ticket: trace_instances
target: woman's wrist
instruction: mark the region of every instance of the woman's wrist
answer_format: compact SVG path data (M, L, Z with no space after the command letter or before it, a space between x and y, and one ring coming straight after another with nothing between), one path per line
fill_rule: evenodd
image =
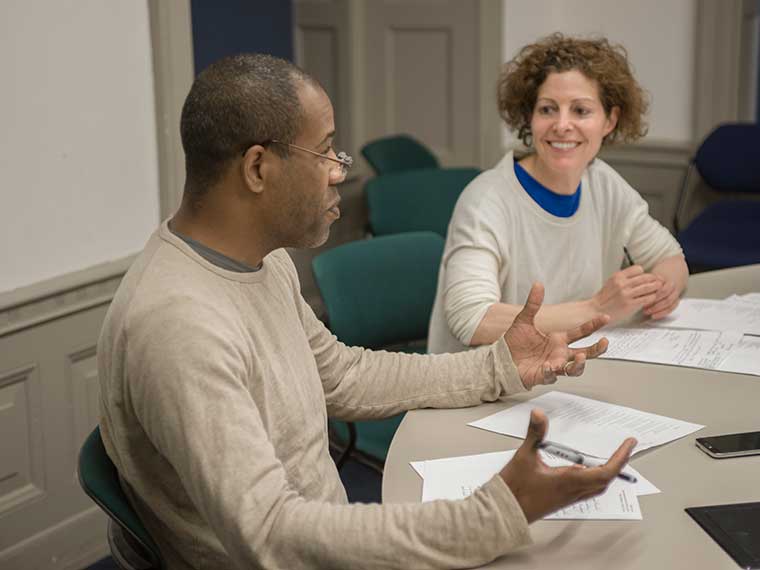
M602 304L599 298L599 294L597 293L591 297L591 298L581 302L584 306L585 313L588 318L592 318L595 316L604 312Z

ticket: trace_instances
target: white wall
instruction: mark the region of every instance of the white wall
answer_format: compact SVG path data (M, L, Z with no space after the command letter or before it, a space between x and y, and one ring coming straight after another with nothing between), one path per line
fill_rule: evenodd
M521 47L555 31L571 34L602 34L613 42L622 44L628 51L636 76L640 83L651 95L649 140L689 143L693 137L693 103L696 2L692 0L638 0L634 2L623 0L504 0L503 61L511 59Z
M147 1L64 0L3 0L0 4L0 67L3 71L0 98L0 293L5 291L139 252L159 218L157 149L149 21Z

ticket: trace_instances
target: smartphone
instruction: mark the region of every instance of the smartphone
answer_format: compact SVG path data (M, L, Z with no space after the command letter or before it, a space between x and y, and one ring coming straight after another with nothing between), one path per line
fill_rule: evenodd
M696 445L703 451L712 457L717 458L722 458L755 455L760 453L760 431L721 435L706 437L696 438Z

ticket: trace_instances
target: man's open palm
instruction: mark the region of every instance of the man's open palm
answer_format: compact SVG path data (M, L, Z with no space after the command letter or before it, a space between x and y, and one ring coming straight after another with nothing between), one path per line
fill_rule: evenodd
M555 382L557 375L578 376L583 373L587 359L597 357L606 351L608 343L606 338L601 339L593 345L582 348L569 348L568 345L596 331L610 321L607 315L598 316L569 331L545 334L535 327L535 317L542 304L544 296L544 286L534 282L524 307L514 320L511 326L505 333L504 337L524 385L529 389L538 384L545 384Z

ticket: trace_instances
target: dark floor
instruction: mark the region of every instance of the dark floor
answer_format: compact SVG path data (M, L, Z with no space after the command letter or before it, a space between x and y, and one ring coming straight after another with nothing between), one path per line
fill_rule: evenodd
M360 463L353 459L348 460L340 471L340 475L347 492L348 496L350 502L381 502L381 485L382 477L377 471ZM118 570L118 568L112 559L108 557L88 567L86 570Z

